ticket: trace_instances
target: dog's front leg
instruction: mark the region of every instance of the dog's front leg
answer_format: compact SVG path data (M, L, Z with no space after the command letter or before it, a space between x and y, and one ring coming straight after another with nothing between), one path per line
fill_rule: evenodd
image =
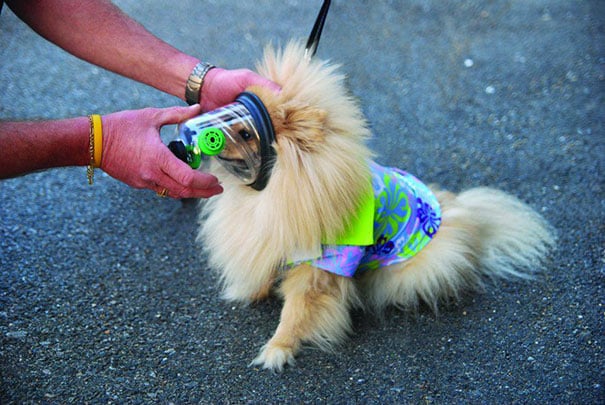
M311 342L326 350L334 344L343 340L350 329L350 317L349 310L353 302L357 299L355 287L352 280L303 264L290 270L282 284L280 290L284 298L284 302L279 325L274 335L263 348L253 363L275 371L281 371L286 364L294 364L294 357L299 350L302 342Z

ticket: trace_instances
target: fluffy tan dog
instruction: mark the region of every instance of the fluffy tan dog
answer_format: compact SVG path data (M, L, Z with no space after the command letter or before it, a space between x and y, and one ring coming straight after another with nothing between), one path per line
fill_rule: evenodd
M345 339L351 327L350 310L357 307L379 311L390 304L405 309L416 309L421 302L436 310L439 305L456 298L464 291L481 289L484 279L513 276L528 277L539 268L540 262L555 241L549 226L535 211L515 198L495 189L477 188L457 194L434 190L435 204L430 225L424 228L426 245L407 257L376 268L349 276L317 267L312 258L320 255L330 241L337 241L361 220L364 201L375 177L373 172L372 153L364 143L371 136L359 107L346 91L343 77L334 66L322 61L305 59L302 45L292 42L282 51L267 50L258 72L282 86L282 92L277 95L260 88L249 89L260 97L269 111L276 132L276 160L266 189L255 191L217 166L212 169L223 182L225 192L203 204L198 240L203 243L212 266L220 271L226 299L245 303L266 298L275 284L281 281L279 291L284 299L280 322L274 335L264 346L254 363L273 370L282 370L285 365L294 363L294 357L304 343L313 343L326 350ZM382 235L373 234L371 243L356 250L364 254L410 250L393 244ZM406 200L410 212L415 211L426 225L420 202Z

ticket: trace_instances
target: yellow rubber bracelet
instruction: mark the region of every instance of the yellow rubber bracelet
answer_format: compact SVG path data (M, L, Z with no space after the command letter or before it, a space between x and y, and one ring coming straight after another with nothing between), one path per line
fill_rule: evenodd
M102 152L102 144L103 138L102 123L101 116L97 114L92 114L91 116L92 128L94 140L94 165L97 169L101 166Z

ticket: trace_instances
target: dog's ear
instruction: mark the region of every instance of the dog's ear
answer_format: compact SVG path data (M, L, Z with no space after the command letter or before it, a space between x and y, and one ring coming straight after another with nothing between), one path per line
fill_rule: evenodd
M297 146L300 150L307 151L312 151L318 146L324 143L327 117L327 112L323 110L292 98L283 93L277 94L268 89L257 86L252 86L249 90L257 94L261 99L267 109L274 127L277 142L280 143L280 140L287 140Z
M327 113L323 110L297 101L290 101L274 107L271 116L275 129L276 137L278 142L282 139L287 139L292 142L304 151L310 152L320 145L324 143Z

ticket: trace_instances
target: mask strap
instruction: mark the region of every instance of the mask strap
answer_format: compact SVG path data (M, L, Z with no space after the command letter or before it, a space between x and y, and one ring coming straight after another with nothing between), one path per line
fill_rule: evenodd
M322 31L329 8L331 1L329 0L324 0L323 4L317 17L307 42L305 50L305 58L309 60L315 55L319 42Z

